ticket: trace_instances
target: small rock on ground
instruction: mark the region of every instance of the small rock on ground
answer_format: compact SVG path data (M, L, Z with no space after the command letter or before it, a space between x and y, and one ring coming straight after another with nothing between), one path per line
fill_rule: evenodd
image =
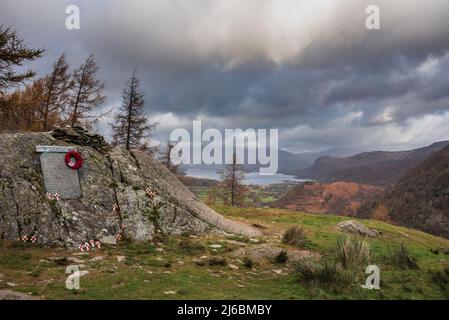
M248 257L257 263L262 263L266 261L271 263L275 257L282 251L286 249L267 244L262 244L249 247L240 248L234 251L234 256L241 258ZM287 250L288 258L287 263L292 264L300 260L311 257L317 256L319 254L306 250L289 249Z
M116 245L117 239L116 240L115 236L103 236L100 241L101 241L101 243L109 245Z
M164 294L167 295L175 295L176 293L176 291L164 291Z
M103 260L104 257L102 256L96 256L94 257L88 261L92 262L95 262Z
M84 263L84 260L79 259L75 257L69 257L68 256L67 261L74 263L79 263L77 264Z
M73 253L72 256L89 256L89 253L85 252L75 252L77 253Z

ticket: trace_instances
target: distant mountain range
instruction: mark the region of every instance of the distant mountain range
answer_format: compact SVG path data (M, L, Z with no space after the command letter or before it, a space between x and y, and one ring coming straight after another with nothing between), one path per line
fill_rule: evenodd
M360 149L350 148L333 148L318 152L308 152L295 154L281 149L278 153L278 173L290 175L297 175L302 170L312 166L317 159L325 156L340 157L353 155L361 151ZM196 165L182 165L181 170L185 172L187 169L192 168L198 169L219 171L223 169L225 165L214 165L198 164ZM248 172L258 172L260 167L259 163L254 165L245 165L245 170Z
M279 156L278 173L293 175L299 178L315 180L322 183L331 183L340 181L360 183L375 186L379 186L384 188L390 186L399 180L407 171L421 162L436 152L449 145L449 141L440 141L426 147L404 151L382 151L360 152L360 150L348 148L338 148L330 149L318 152L309 152L296 154L283 150L279 150ZM225 165L211 165L199 164L197 165L182 165L181 170L185 172L190 168L206 170L221 171ZM255 165L245 165L246 172L257 172L261 166L257 164Z
M312 166L317 159L328 156L333 157L343 157L353 155L358 153L361 149L341 148L333 148L318 152L308 152L295 154L284 150L279 150L279 168L277 172L290 175L296 175L302 170ZM251 171L258 171L258 166L250 169L256 169Z
M449 141L437 142L429 146L413 150L392 152L382 151L365 152L348 157L337 157L327 156L319 158L315 161L311 167L304 169L298 171L296 175L300 178L318 180L316 181L327 183L342 181L361 183L376 186L386 187L391 185L395 182L410 169L436 152L449 145Z

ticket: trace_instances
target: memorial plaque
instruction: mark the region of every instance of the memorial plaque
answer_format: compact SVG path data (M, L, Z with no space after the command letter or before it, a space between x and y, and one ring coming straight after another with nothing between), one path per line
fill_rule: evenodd
M70 151L75 149L74 147L62 146L47 146L37 145L36 148L36 152L41 153L49 152L54 153L58 153L63 152L61 153L66 153Z
M37 146L36 149L38 152L42 152L40 159L41 167L43 175L46 192L53 194L58 193L61 197L61 199L72 199L79 198L82 194L77 170L74 170L68 167L65 162L65 154L70 150L74 150L74 148L62 147L56 147L42 146Z

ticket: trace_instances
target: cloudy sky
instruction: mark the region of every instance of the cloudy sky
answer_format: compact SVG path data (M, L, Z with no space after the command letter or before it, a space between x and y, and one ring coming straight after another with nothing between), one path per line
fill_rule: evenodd
M134 68L139 70L147 101L146 110L152 121L160 121L156 138L165 141L171 129L181 127L190 128L194 119L202 119L204 127L233 128L280 128L280 147L294 152L319 150L335 147L354 147L364 149L407 149L426 145L435 141L449 139L449 2L445 0L369 0L97 0L0 0L0 24L12 25L31 46L47 48L46 56L31 65L40 74L46 73L59 55L65 51L72 66L78 66L89 53L94 54L101 69L99 77L105 81L109 107L118 105L124 84ZM81 29L69 31L65 27L65 7L71 4L77 4L81 11ZM380 9L381 30L369 30L365 27L366 7L375 3ZM106 118L98 129L107 134Z

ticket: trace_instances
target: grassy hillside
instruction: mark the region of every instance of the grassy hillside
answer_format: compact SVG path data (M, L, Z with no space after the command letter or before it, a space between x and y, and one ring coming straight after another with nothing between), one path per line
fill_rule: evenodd
M297 212L275 209L234 208L218 206L216 210L226 216L255 225L263 230L264 236L259 239L248 239L234 236L214 235L193 237L183 236L171 237L160 242L135 245L121 244L115 247L102 247L83 256L75 255L73 251L34 247L29 244L0 242L0 272L3 276L0 286L50 299L259 299L444 299L449 297L445 284L449 283L449 275L441 270L449 266L449 240L436 237L421 232L376 221L362 220L363 224L383 233L380 237L366 240L370 245L371 263L379 266L381 274L381 290L369 290L360 288L361 280L333 291L324 286L308 284L299 277L295 266L273 261L256 262L236 257L232 252L239 248L266 245L273 245L289 250L294 248L281 242L282 235L291 225L299 225L304 229L306 240L302 248L324 256L333 249L342 233L335 228L336 224L349 218L334 216L302 214ZM84 261L81 269L91 272L81 278L81 290L73 292L65 289L65 264L76 264L62 260L55 262L48 258L53 256L77 258ZM416 261L419 269L404 269L392 262L391 255L403 242L407 244L410 258ZM104 257L96 262L90 260L98 256ZM125 256L124 260L119 262L116 256Z

